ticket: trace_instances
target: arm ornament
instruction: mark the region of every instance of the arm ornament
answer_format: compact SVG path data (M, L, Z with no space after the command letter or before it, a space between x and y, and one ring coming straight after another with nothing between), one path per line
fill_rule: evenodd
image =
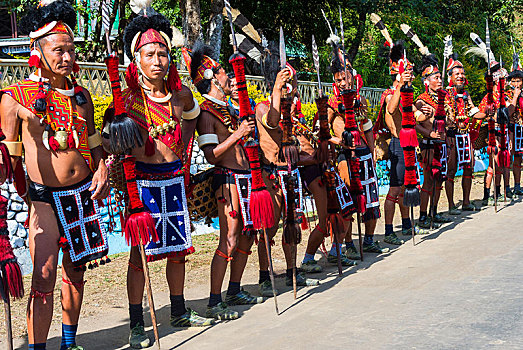
M94 134L88 136L88 141L89 149L91 150L102 145L102 139L100 134L98 130L96 130Z
M200 149L205 146L208 145L215 145L219 144L218 136L215 134L203 134L205 135L200 135L198 138L198 145Z
M267 129L274 130L278 128L278 125L277 125L274 127L268 125L267 120L268 116L268 112L262 116L262 120L261 121L263 126L267 128Z
M362 131L365 132L366 132L372 129L373 127L372 121L368 119L367 120L362 126Z
M479 108L477 107L473 107L469 112L469 117L473 117L476 114L480 112Z
M20 141L2 141L2 143L4 143L9 152L10 156L17 157L21 156L22 154L22 142Z
M196 98L193 97L194 105L194 106L191 110L182 112L182 119L185 120L192 120L199 116L200 112L200 108L199 103Z

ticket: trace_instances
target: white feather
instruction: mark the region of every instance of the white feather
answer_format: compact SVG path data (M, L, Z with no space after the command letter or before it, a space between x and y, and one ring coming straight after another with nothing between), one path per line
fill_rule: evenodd
M173 47L179 48L183 46L185 41L184 37L182 33L177 27L173 26L172 29L173 33L172 44Z
M130 3L131 10L135 13L139 15L140 15L142 10L143 11L145 12L145 10L151 7L152 0L131 0Z
M470 33L470 37L474 42L477 46L486 52L486 45L480 37L476 34L472 32ZM476 42L476 41L480 43L479 44L477 43Z
M410 26L406 24L404 24L404 23L400 25L401 30L405 33L403 34L407 34L408 31L411 30Z
M39 3L40 6L47 6L56 1L58 0L41 0Z
M472 46L474 47L470 47L465 51L465 55L471 54L471 55L480 57L486 61L488 64L488 58L486 50L476 46Z
M338 45L339 44L341 40L340 37L334 34L329 35L329 36L327 40L327 44L336 45Z
M444 39L444 57L448 59L453 53L452 35L447 35Z
M370 18L374 25L375 25L381 20L380 16L375 13L371 13Z

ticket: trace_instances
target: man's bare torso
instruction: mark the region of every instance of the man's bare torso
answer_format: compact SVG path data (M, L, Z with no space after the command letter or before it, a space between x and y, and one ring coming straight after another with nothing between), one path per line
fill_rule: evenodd
M17 139L19 128L22 138L25 161L28 175L31 181L53 187L59 187L68 186L79 182L89 175L90 170L85 160L78 150L74 149L70 149L56 152L50 151L45 148L42 135L45 129L45 125L40 124L40 118L16 101L11 96L3 95L0 112L2 126L7 140L13 141ZM73 99L71 98L72 108L77 110L81 117L92 115L93 111L92 101L78 107Z

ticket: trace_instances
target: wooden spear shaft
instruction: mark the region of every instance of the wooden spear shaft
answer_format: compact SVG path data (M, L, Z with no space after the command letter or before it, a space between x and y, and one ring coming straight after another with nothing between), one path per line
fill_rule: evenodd
M14 349L13 344L12 327L11 316L10 297L8 293L7 292L6 299L4 302L4 308L6 325L7 337L8 338L7 347L8 350L12 350Z
M269 242L267 233L265 228L263 228L264 238L267 255L270 277L272 288L273 296L275 305L275 309L278 316L279 314L279 310L277 300L277 293L275 288L274 273L272 260L272 256L270 248L270 244Z
M160 341L157 323L156 318L155 309L152 291L148 266L144 245L140 239L139 243L140 253L142 261L142 265L144 273L145 283L147 291L148 302L153 326L154 334L158 349L160 349Z

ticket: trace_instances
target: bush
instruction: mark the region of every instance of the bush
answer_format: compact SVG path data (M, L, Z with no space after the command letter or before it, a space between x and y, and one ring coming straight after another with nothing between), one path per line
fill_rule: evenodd
M112 95L107 95L109 96L94 96L93 98L94 112L94 120L96 128L100 130L102 129L103 118L106 110L112 102Z

